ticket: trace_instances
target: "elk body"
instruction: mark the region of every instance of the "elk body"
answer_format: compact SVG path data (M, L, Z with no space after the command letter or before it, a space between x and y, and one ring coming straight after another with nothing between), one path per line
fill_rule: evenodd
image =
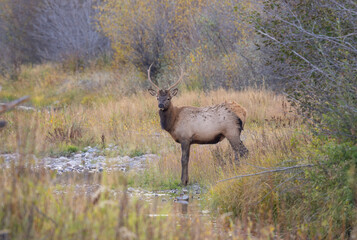
M149 88L150 95L157 97L160 117L161 127L168 132L176 142L181 144L182 155L181 159L182 169L181 181L183 185L188 185L188 166L191 144L215 144L227 138L234 151L235 159L239 164L239 158L247 154L248 150L243 144L240 138L241 131L243 130L246 118L246 110L241 106L234 102L226 102L213 106L200 108L188 106L176 107L172 104L171 99L177 94L178 90L176 86L181 82L183 75L182 71L178 81L167 89L161 89L150 80L150 67L148 71L148 79L156 90Z

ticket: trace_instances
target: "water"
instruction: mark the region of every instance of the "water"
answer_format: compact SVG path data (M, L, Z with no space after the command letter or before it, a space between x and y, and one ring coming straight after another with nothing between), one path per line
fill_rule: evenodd
M0 154L0 167L10 168L14 164L22 163L22 166L29 167L34 170L45 169L49 173L53 173L55 176L50 183L57 185L54 194L59 195L66 194L70 192L81 195L85 195L93 199L103 192L109 193L110 198L118 200L123 196L124 190L131 201L137 199L149 205L150 209L149 217L176 217L177 219L199 217L205 219L208 223L211 219L210 212L203 207L204 203L203 198L205 191L198 184L194 184L182 189L177 189L150 191L140 188L127 187L124 189L120 185L113 189L107 188L101 185L102 181L103 171L107 174L126 174L127 172L134 171L138 174L147 168L149 163L158 159L158 155L150 154L135 157L121 156L108 158L102 155L100 151L96 148L88 148L86 152L79 153L68 156L52 157L47 157L39 159L34 156L26 156L25 160L19 161L20 158L18 154Z

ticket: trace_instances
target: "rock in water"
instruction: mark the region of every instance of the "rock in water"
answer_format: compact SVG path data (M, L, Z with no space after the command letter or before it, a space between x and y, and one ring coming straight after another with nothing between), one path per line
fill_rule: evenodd
M188 202L189 201L189 197L190 196L181 194L180 196L175 199L178 201L184 201Z

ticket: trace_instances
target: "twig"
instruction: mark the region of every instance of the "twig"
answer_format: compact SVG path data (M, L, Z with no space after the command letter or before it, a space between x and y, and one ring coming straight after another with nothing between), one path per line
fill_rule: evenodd
M247 163L242 163L259 169L266 170L271 170L271 169L259 166L257 166Z
M51 221L55 226L57 228L58 225L56 221L52 218L48 216L44 213L35 205L34 204L34 208L36 211L38 213L43 217L46 219Z
M308 167L312 167L316 165L311 164L307 164L305 165L298 165L290 167L281 168L273 170L265 171L252 174L242 175L240 175L225 179L217 181L217 183L226 181L239 178L254 176L265 174L271 173L278 172L288 171L294 169Z
M296 177L303 172L299 171L298 173L291 177L287 179L286 179L282 182L273 188L272 187L271 191L266 194L260 201L256 203L256 205L260 204L263 200L275 190L277 189L287 182L292 180L296 178Z
M300 54L295 51L296 50L291 50L292 53L304 61L308 64L314 69L322 74L327 78L334 82L336 82L336 80L331 77L321 69L314 64L312 63ZM258 30L259 33L269 38L279 44L285 46L285 44L281 42L272 36L260 30Z

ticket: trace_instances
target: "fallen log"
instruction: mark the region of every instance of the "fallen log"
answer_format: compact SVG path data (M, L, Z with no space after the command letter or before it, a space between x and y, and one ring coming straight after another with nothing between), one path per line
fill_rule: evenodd
M2 104L0 106L0 114L1 114L12 109L18 105L28 100L29 98L29 96L25 96L18 99L8 103ZM6 121L0 120L0 129L4 128L6 125ZM1 91L1 87L0 85L0 89Z
M22 97L18 99L0 106L0 114L1 114L5 112L10 110L20 104L28 100L29 98L29 96L26 96Z

